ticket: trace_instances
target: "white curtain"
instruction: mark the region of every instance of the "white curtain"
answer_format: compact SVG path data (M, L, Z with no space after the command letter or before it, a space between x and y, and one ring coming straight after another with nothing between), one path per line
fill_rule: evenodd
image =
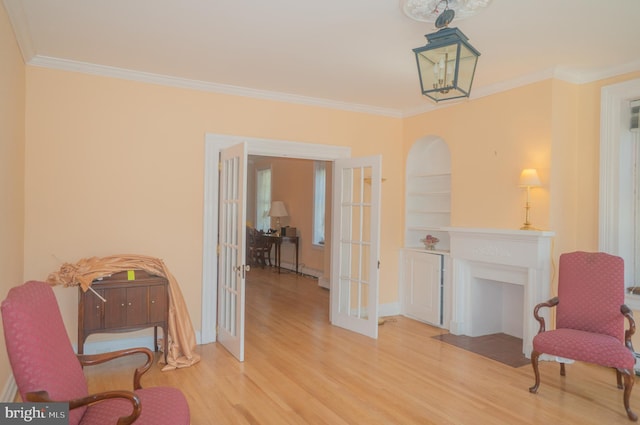
M321 245L324 244L325 238L325 207L326 185L326 168L324 162L315 162L314 173L314 216L313 239L313 243Z
M271 168L257 170L256 195L256 229L267 231L270 227L270 217L268 215L271 203Z

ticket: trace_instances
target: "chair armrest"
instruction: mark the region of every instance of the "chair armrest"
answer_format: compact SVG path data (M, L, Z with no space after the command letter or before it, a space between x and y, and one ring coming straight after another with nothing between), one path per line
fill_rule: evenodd
M129 355L137 354L141 353L146 355L147 357L146 363L142 366L136 369L134 373L134 390L142 389L140 381L143 374L148 371L152 364L153 358L153 353L149 349L142 347L138 347L136 348L126 349L105 353L88 355L82 354L78 354L77 357L82 366L88 366L100 364L108 361Z
M629 329L625 330L625 344L631 351L635 351L632 344L631 337L635 332L636 328L635 322L632 311L629 307L624 304L622 304L620 308L621 313L626 317L629 323Z
M46 391L38 391L36 392L30 392L26 394L27 401L34 402L67 402L69 405L69 409L74 409L82 406L86 406L110 399L119 398L123 398L128 400L132 403L133 411L129 416L120 417L117 422L117 425L130 425L140 416L141 410L141 403L139 397L134 393L130 391L110 391L93 394L88 396L76 399L60 401L51 399Z
M539 313L540 308L545 307L550 308L556 306L559 302L559 297L554 297L546 302L538 303L534 308L533 314L535 318L539 323L540 325L538 333L544 332L546 327L544 317L540 316Z

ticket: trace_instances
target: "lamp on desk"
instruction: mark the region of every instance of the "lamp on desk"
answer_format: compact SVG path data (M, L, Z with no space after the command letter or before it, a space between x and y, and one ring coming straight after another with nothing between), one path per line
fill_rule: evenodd
M280 225L280 218L289 216L283 201L274 201L271 203L271 207L269 211L269 217L276 217L276 229L279 233L281 228Z

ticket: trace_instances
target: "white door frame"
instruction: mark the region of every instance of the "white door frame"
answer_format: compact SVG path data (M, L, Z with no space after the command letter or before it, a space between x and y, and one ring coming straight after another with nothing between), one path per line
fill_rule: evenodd
M247 142L248 155L259 155L302 159L332 161L351 157L351 147L315 144L219 134L205 134L205 146L203 226L203 261L202 284L202 315L200 344L216 342L217 310L217 255L216 251L218 238L218 189L219 185L218 166L220 150L242 142Z

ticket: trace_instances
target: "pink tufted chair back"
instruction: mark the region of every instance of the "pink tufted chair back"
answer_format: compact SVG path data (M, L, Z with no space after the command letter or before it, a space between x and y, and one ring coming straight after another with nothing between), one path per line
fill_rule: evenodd
M589 253L581 251L563 254L560 257L558 295L560 302L557 307L556 325L557 329L566 328L610 335L624 343L624 317L620 312L620 308L624 301L624 264L622 258L604 253Z
M6 347L14 376L22 399L26 402L26 393L41 390L47 391L52 400L68 400L88 395L87 383L80 364L74 352L63 322L57 302L52 288L44 282L31 281L11 289L1 306ZM70 410L70 424L77 425L82 417L86 407Z

